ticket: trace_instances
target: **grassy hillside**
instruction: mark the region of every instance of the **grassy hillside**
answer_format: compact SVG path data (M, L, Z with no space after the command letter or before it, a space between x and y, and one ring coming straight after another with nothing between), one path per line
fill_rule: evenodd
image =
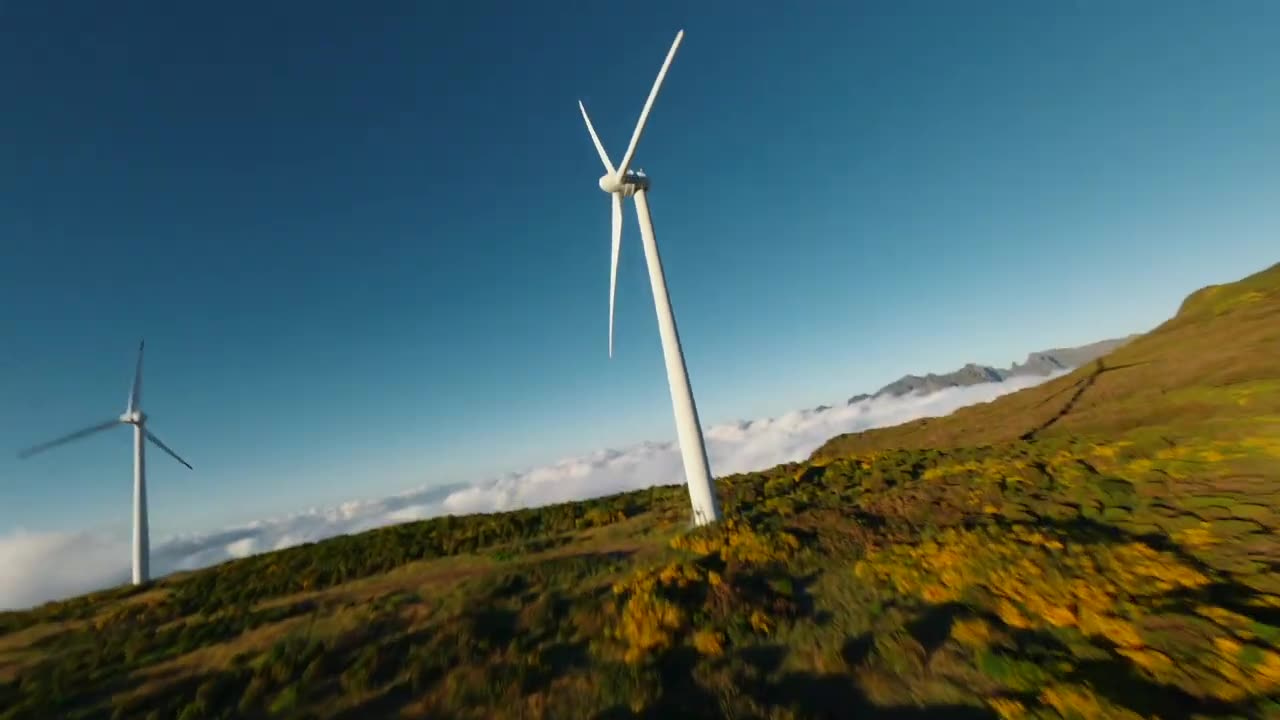
M0 615L0 718L435 718L816 717L1103 718L1280 717L1280 270L1280 265L1239 282L1196 291L1170 321L1101 360L1056 381L942 418L833 439L805 462L719 480L729 520L715 528L686 533L687 501L682 487L669 487L542 509L413 523L240 560L157 582Z

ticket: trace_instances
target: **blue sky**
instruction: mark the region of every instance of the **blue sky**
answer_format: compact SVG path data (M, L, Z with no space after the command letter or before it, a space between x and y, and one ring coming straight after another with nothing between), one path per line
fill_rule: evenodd
M576 109L581 96L616 162L676 29L687 32L636 158L653 178L654 219L702 419L708 423L770 415L871 390L906 372L945 371L968 361L1005 365L1029 351L1142 331L1165 319L1191 289L1243 276L1277 260L1280 207L1280 5L1256 0L1232 3L802 3L793 9L736 3L565 3L555 16L539 3L229 3L197 8L135 3L8 3L0 11L0 401L0 445L16 449L123 411L137 339L147 337L146 405L154 431L197 466L194 474L154 452L149 466L154 533L196 530L432 483L468 481L577 453L675 435L653 308L633 213L628 207L620 268L617 355L607 360L608 199L595 185L601 169ZM122 428L23 462L0 454L0 531L124 527L129 522L129 434Z

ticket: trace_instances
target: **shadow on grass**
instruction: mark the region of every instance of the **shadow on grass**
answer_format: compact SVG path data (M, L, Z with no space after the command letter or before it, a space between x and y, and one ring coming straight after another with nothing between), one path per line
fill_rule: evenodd
M737 658L755 671L762 678L773 674L781 665L786 656L788 650L785 646L777 645L764 645L743 648L736 653Z
M861 665L869 658L874 647L874 634L868 632L848 638L841 649L841 657L849 668L853 669Z
M625 718L640 718L658 720L667 720L671 718L712 718L721 717L719 701L715 696L699 685L695 679L694 670L700 659L696 651L691 648L674 648L666 654L657 669L662 693L638 714L623 704L618 704L594 716L594 720L621 720Z
M1129 663L1117 659L1082 662L1066 677L1070 681L1087 685L1097 694L1110 702L1146 717L1157 717L1172 720L1188 720L1205 717L1248 717L1251 702L1231 703L1193 696L1178 688L1153 682L1137 673Z
M931 606L918 618L905 626L906 630L924 649L927 661L943 645L950 635L955 619L975 614L964 605L959 603L946 603Z
M1200 588L1176 590L1160 597L1158 609L1162 612L1196 616L1196 607L1203 605L1215 605L1259 623L1272 626L1280 626L1280 608L1268 607L1252 604L1248 601L1262 595L1253 589L1238 583L1226 582L1217 582Z
M375 696L351 707L330 715L331 720L365 720L371 718L391 718L398 717L398 711L410 703L413 699L415 694L408 682L397 682ZM442 716L433 713L432 718Z
M586 641L560 643L550 646L541 653L541 664L523 677L522 690L525 695L548 690L555 679L566 675L576 669L586 668L590 666L590 658Z
M917 718L940 718L956 720L985 720L996 716L986 709L969 706L951 705L937 705L920 707L880 706L871 703L857 685L852 672L825 674L809 672L790 672L771 682L739 685L760 705L773 709L788 710L803 718L871 718L913 720ZM873 640L869 633L847 639L842 651L842 656L851 669L861 664L870 656ZM718 717L714 712L700 717ZM774 646L785 652L785 648Z
M946 720L993 720L997 716L986 709L969 706L941 705L918 707L883 707L872 704L858 688L852 675L791 672L772 682L739 683L739 687L763 708L790 711L797 717L820 719L870 718L880 720L923 720L931 718ZM647 720L666 720L670 718L716 718L727 717L717 698L693 682L692 663L686 660L675 660L663 664L663 694L643 712L635 713L621 704L597 715L594 720L620 720L624 718L643 718ZM768 663L786 653L786 648L776 646L758 655Z

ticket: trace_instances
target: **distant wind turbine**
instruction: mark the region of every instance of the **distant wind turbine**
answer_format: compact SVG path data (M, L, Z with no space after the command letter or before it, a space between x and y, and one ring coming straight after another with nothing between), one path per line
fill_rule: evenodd
M655 304L679 441L692 507L695 526L718 522L722 514L715 494L700 425L655 236L647 198L650 182L643 170L632 172L630 166L650 111L684 34L682 29L677 34L649 94L621 163L614 168L580 100L579 106L591 138L606 171L597 184L612 197L612 251L609 306L609 357L613 356L614 311L622 216L623 197L634 197Z
M132 425L134 429L134 496L132 581L135 586L149 581L149 542L145 476L144 437L189 469L194 468L146 428L147 417L141 409L143 354L143 343L140 342L134 380L129 397L126 411L122 416L84 429L45 443L31 447L18 453L20 459L119 425Z

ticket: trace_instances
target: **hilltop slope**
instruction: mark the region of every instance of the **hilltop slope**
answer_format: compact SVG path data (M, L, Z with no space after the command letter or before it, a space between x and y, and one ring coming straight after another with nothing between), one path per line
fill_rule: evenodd
M964 408L944 418L924 419L893 427L834 438L814 453L814 457L832 457L879 448L940 448L988 444L1021 438L1062 436L1074 433L1124 433L1145 426L1150 434L1160 428L1176 433L1183 421L1208 421L1234 399L1259 393L1272 400L1280 366L1280 326L1276 314L1280 269L1280 263L1233 284L1205 287L1186 298L1176 316L1149 333L1129 341L1094 362L1054 381L983 404Z
M949 416L832 439L808 461L718 480L729 520L715 528L686 533L687 499L681 487L664 487L597 500L501 514L433 519L230 562L206 570L0 616L0 718L460 717L489 718L755 717L1167 718L1280 716L1280 269L1279 265L1235 283L1196 291L1171 321L1063 378Z

